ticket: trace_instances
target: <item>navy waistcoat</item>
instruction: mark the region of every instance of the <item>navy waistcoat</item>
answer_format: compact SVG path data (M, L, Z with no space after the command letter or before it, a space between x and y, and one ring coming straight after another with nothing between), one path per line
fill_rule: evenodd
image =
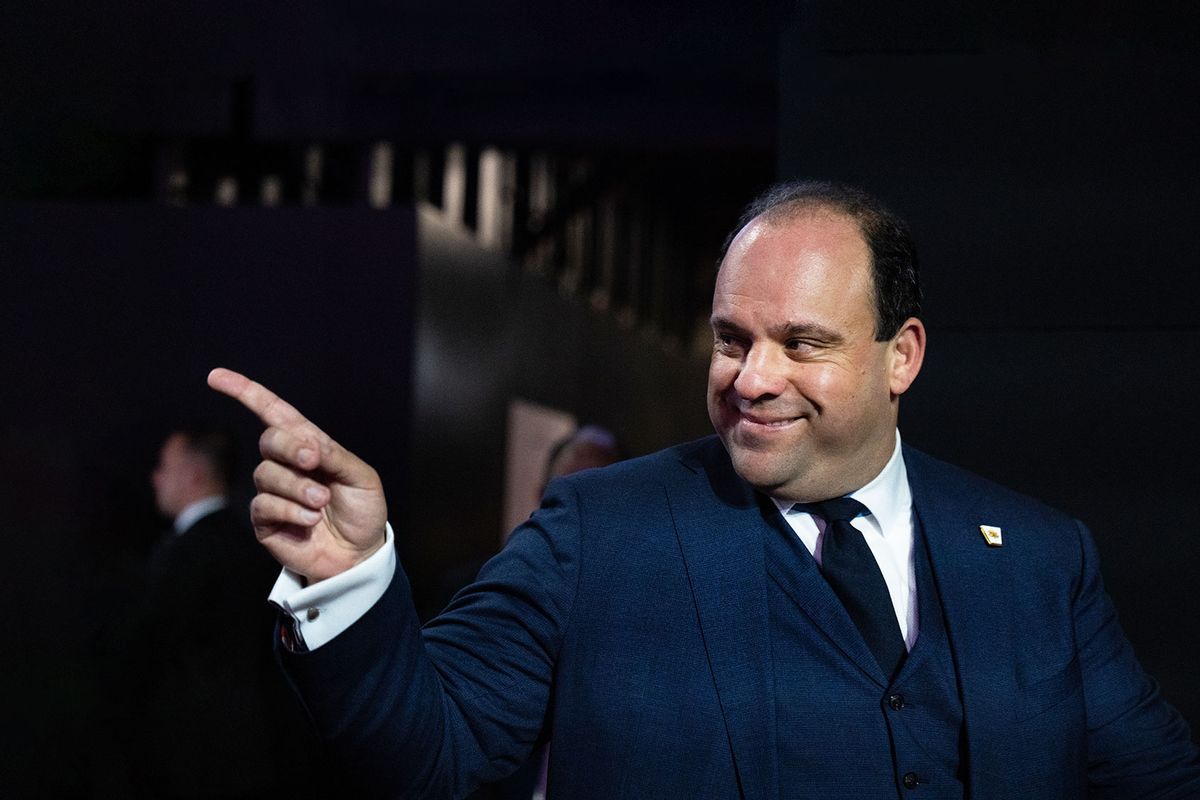
M782 518L768 534L765 548L777 725L781 797L921 798L925 800L962 800L962 707L954 665L923 536L918 527L915 532L914 559L919 615L919 638L890 686L853 623L822 576L818 564ZM838 725L829 727L829 705L834 704Z

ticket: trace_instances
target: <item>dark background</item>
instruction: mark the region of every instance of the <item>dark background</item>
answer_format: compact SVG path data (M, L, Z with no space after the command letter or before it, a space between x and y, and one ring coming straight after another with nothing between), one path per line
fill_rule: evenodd
M1133 10L1116 3L988 10L972 4L762 4L751 12L723 3L538 3L281 3L17 4L0 35L0 271L5 289L0 324L0 535L5 546L4 780L31 797L89 795L89 651L123 601L122 588L158 532L147 477L163 435L182 420L227 421L244 435L248 477L257 430L250 416L203 387L211 366L238 367L279 391L383 473L402 552L423 612L434 611L441 572L494 550L499 537L505 410L513 396L544 403L614 428L634 455L705 433L703 324L716 248L740 206L774 177L848 178L877 192L911 222L922 254L931 345L923 376L902 405L905 440L1081 516L1096 534L1108 585L1141 659L1194 726L1200 722L1193 654L1200 646L1194 504L1199 480L1197 273L1197 27L1183 2ZM488 247L475 235L472 203L451 216L442 188L446 146L458 141L471 160L489 145L558 159L562 225L521 226L509 248ZM247 184L270 164L295 172L296 153L315 141L326 147L328 176L319 202L303 204L289 182L283 206L215 205L202 182L227 171ZM396 147L398 187L386 209L368 206L362 186L362 153L378 140ZM570 254L570 218L615 202L625 249L604 246L594 226L582 261ZM183 151L195 187L183 203L164 201L162 169Z

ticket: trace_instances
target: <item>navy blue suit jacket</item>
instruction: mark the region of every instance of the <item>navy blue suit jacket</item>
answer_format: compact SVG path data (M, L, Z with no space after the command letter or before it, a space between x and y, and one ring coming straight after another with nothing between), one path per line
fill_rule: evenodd
M763 541L776 511L737 477L719 440L711 437L643 458L554 482L541 508L440 616L420 630L402 572L371 612L315 652L282 656L319 729L355 773L384 793L402 796L458 796L517 767L540 739L552 734L550 795L561 798L738 797L759 799L808 796L805 786L779 786ZM959 681L965 719L965 774L970 798L1200 797L1200 764L1185 723L1140 670L1101 583L1094 544L1082 525L1059 512L908 448L904 454L918 520L925 534ZM802 598L815 635L852 661L873 662L827 586ZM847 766L818 740L813 766L828 787ZM845 727L836 702L814 705L817 727ZM820 672L810 677L814 698L837 692L837 684ZM1003 528L1003 547L988 547L979 525Z

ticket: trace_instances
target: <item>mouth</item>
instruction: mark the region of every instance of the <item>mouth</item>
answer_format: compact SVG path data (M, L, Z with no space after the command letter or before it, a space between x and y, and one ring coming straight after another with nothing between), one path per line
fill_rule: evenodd
M782 430L797 424L804 417L800 416L790 417L780 417L754 414L736 411L737 421L745 428L756 431L765 431Z

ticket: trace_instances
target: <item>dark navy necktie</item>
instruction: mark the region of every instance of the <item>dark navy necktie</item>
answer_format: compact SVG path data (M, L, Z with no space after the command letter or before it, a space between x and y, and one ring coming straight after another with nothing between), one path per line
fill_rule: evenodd
M795 508L822 518L826 523L822 547L821 571L841 601L889 680L893 677L907 652L887 586L879 566L862 533L849 523L855 517L870 513L862 503L847 496L815 503L796 504Z

